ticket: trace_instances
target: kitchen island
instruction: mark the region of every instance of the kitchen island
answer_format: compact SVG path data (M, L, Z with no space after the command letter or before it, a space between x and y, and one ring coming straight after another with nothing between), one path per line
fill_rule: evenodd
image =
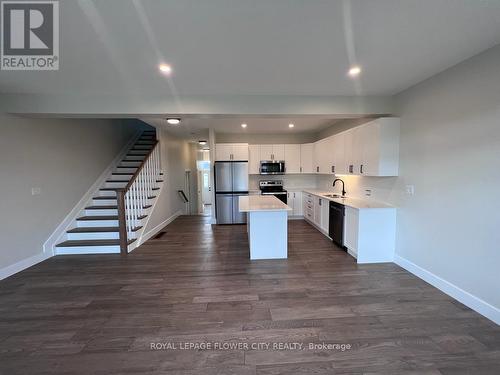
M249 238L250 252L250 260L265 259L286 259L288 254L287 250L288 230L288 212L293 209L274 196L268 195L264 196L258 195L252 195L248 196L239 196L239 211L247 213L247 230Z

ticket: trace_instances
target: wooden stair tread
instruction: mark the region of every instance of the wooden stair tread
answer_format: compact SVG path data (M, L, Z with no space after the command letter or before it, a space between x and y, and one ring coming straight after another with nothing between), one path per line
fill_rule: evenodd
M78 221L84 221L103 220L118 220L118 216L113 215L103 216L95 216L91 215L89 216L83 216L76 219ZM139 220L143 219L147 217L147 215L143 215L138 217Z
M117 227L76 227L66 232L69 233L91 233L100 232L98 233L105 232L119 232L119 228ZM132 229L133 232L140 230L143 226L139 226Z
M83 246L81 247L88 246L118 246L120 245L120 241L119 239L113 240L105 240L99 239L101 240L71 240L65 241L55 246L58 247L78 247ZM132 239L128 241L128 245L129 245L135 241L137 239Z
M106 180L107 183L127 183L130 181L128 180Z
M106 220L118 220L118 216L114 215L109 216L109 215L107 216L83 216L76 219L77 221L81 221Z
M85 207L86 210L90 210L107 209L115 209L119 208L115 205L98 205L96 206L91 206Z

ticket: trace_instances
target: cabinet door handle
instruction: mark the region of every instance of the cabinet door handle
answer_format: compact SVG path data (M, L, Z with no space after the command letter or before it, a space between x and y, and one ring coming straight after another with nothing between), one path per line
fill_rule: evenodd
M300 167L300 173L302 173L302 167Z
M353 173L353 165L349 165L349 173Z
M331 172L334 173L335 173L335 167L333 164L331 167Z
M317 166L317 173L319 173L319 166Z
M361 164L360 167L360 173L363 174L363 164Z

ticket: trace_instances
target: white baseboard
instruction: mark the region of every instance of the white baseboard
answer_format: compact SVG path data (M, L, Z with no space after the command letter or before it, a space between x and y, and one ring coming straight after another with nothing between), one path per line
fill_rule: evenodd
M500 325L500 310L481 299L475 296L451 283L428 271L408 260L395 254L394 262L403 268L432 285L448 295L462 303L487 318Z
M0 269L0 281L12 275L22 271L47 259L53 256L50 254L44 253L40 253L35 255L8 266Z
M159 232L166 226L176 219L178 217L182 215L183 215L183 211L179 210L171 216L164 221L159 224L149 231L147 233L143 234L138 245L139 246L144 243L155 235Z
M43 245L43 249L44 253L51 253L52 255L56 254L55 246L64 239L62 238L72 226L74 222L82 210L87 206L94 196L96 192L104 183L114 169L127 153L129 149L133 146L142 133L142 129L136 132L131 138L127 144L126 143L117 155L80 200L73 208L55 230Z

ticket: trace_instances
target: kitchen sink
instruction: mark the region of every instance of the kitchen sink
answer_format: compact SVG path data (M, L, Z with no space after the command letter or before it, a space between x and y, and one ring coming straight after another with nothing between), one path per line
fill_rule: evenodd
M327 194L323 195L324 197L331 198L347 198L344 196L342 196L338 194Z

